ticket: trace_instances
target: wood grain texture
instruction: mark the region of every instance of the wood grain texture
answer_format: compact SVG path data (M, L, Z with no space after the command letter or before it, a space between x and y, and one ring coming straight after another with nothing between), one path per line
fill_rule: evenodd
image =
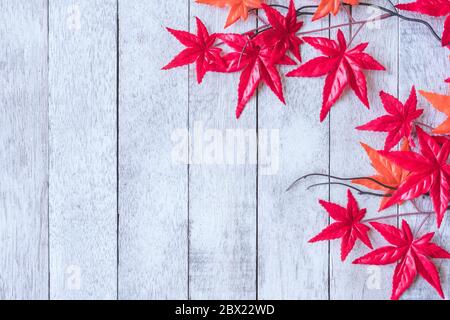
M381 89L397 97L398 62L397 56L398 48L398 21L395 17L365 25L354 39L352 47L362 42L370 43L365 52L371 55L385 67L387 71L364 71L366 76L370 111L365 107L350 88L347 88L342 97L331 110L331 174L344 177L369 176L376 174L365 151L361 146L360 141L365 143L376 149L383 149L386 134L355 130L354 128L382 115L385 111L378 96ZM340 241L332 241L330 255L331 268L330 281L330 299L386 299L390 297L392 270L390 266L382 267L353 265L351 261L371 251L359 240L345 262L341 262L340 251ZM366 208L368 218L397 213L396 207L378 212L381 198L370 196L361 196L353 192L361 208ZM357 21L373 18L380 16L383 12L369 8L360 6L352 9L352 17ZM346 187L332 186L331 191L331 200L345 206L347 202ZM374 232L369 233L375 248L386 244L384 240ZM346 12L341 12L337 17L332 19L332 25L349 22ZM358 31L358 25L342 29L349 43L351 37ZM396 219L379 221L396 225ZM386 1L370 1L382 5L387 7ZM331 38L336 39L336 31L334 31Z
M206 76L202 85L196 83L194 68L191 68L189 80L189 127L194 140L189 150L194 162L190 167L189 182L189 220L190 236L189 240L190 298L195 299L254 299L256 295L256 160L251 163L256 157L256 142L251 144L248 137L240 139L226 138L226 132L239 135L239 130L243 130L254 138L256 134L256 98L251 99L239 121L235 117L235 107L237 103L237 88L239 75L210 74ZM195 16L201 18L211 32L222 32L226 20L227 10L216 9L203 5L196 4L191 0L190 18L190 30L196 32ZM246 160L239 164L226 164L225 157L236 157L239 152L226 148L225 143L234 144L245 143ZM255 28L255 18L251 17L248 23L238 23L226 32L239 32ZM201 132L197 128L203 127L203 134L195 132Z
M0 158L0 299L46 299L48 295L48 212L47 208L48 192L47 150L48 138L47 99L48 95L47 78L47 8L46 1L25 1L5 0L0 2L0 128L0 144L2 148Z
M309 244L308 240L327 225L328 218L322 211L317 199L328 199L328 191L326 187L307 191L307 185L319 181L315 177L301 182L289 192L285 192L288 186L300 176L314 172L328 174L329 137L328 122L319 123L320 101L323 79L317 78L284 78L285 107L266 86L260 90L258 107L260 144L259 150L258 205L259 227L259 298L264 299L326 299L328 295L328 246L326 242L319 244ZM316 23L310 23L310 15L299 18L308 23L302 31L328 27L328 19L323 19ZM317 51L305 44L301 48L303 61L307 61L317 55ZM313 1L296 1L296 7L315 3ZM279 131L279 140L270 137L271 130ZM282 67L281 72L285 74L295 67Z
M399 89L400 95L404 100L408 96L412 86L415 85L417 90L422 90L444 94L449 94L448 85L443 81L449 77L450 63L448 59L448 50L442 47L439 42L435 39L427 28L422 25L400 21L400 39L399 56L400 60L399 71ZM437 230L435 215L431 216L419 231L424 218L420 217L407 219L415 233L423 234L427 232L436 231L433 241L450 251L447 239L450 231L450 220L447 212L441 227ZM412 287L405 294L403 298L408 299L440 299L437 293L424 279L419 277ZM426 110L420 121L435 127L444 120L445 116L432 107L423 97L418 94L418 107ZM449 272L450 264L448 260L436 259L435 263L440 271L441 281L447 299L450 294L450 283ZM425 18L440 35L445 20L441 18ZM420 210L427 211L433 211L429 198L420 198L417 203ZM401 206L401 212L408 212L415 211L412 205ZM418 15L403 12L407 16L419 17Z
M66 1L51 0L49 10L50 23L49 46L49 77L50 99L49 111L50 127L50 187L49 194L51 299L116 299L117 265L116 252L116 92L116 0L88 0Z
M120 133L119 141L120 185L120 231L119 298L124 299L187 299L188 278L187 274L188 248L187 232L188 204L187 181L187 164L173 157L183 142L177 134L187 129L188 109L188 67L167 71L160 71L180 50L182 46L165 30L166 26L184 30L188 30L188 1L132 0L119 1L120 41L120 101L119 105Z

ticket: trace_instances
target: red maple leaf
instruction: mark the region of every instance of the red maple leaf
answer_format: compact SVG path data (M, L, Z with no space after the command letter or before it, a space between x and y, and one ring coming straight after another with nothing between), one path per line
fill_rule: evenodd
M217 36L235 51L224 56L227 66L226 72L242 71L238 88L238 103L236 109L236 117L239 118L248 102L254 94L259 84L263 81L270 88L283 104L285 104L283 93L281 78L278 70L276 66L272 61L272 48L263 45L259 37L252 39L245 35L235 34L221 34ZM277 64L296 64L293 60L286 56L277 62Z
M318 50L322 52L325 56L315 58L305 63L298 68L288 73L287 77L317 77L327 75L323 92L323 102L320 117L321 122L325 119L331 108L336 102L342 94L348 84L366 107L369 108L369 102L367 96L367 88L365 76L362 69L377 70L385 70L385 68L371 56L363 52L369 43L362 43L351 49L347 48L347 44L344 35L340 29L337 35L338 42L322 37L304 37L303 40Z
M442 38L442 45L445 46L449 46L450 49L450 14L446 19L444 24L444 28Z
M337 222L332 223L309 241L311 244L318 241L331 240L342 238L341 245L341 260L344 261L353 248L355 243L358 239L364 243L367 246L372 249L372 245L367 233L371 229L360 221L365 217L366 209L359 209L358 204L349 189L347 193L348 200L347 207L345 208L333 203L320 200L319 202L329 214L329 216Z
M388 135L385 141L384 150L389 151L400 142L402 138L406 138L413 147L415 145L411 134L414 120L418 118L423 113L423 109L417 109L417 100L416 91L413 85L409 98L404 105L397 99L391 95L382 91L380 93L380 97L384 107L388 114L375 119L364 125L358 127L355 129L382 132L388 132Z
M436 17L441 16L445 16L450 14L450 0L419 0L409 3L396 5L397 8L408 11L416 12Z
M273 47L273 54L272 61L276 61L284 56L288 50L301 62L300 46L303 42L296 34L303 25L303 22L297 20L297 14L293 0L291 0L287 14L285 18L275 9L265 4L261 4L266 14L268 20L271 26L271 29L261 33L262 38L266 45Z
M444 294L441 287L440 277L437 269L430 258L450 259L450 254L448 252L431 241L434 235L434 232L426 234L415 240L407 222L403 220L401 229L385 224L374 222L370 223L383 237L387 241L393 245L379 248L362 257L355 260L353 264L378 265L385 265L397 263L393 277L393 285L391 299L398 300L401 296L411 285L418 274L431 284L442 298L444 298Z
M196 66L197 79L198 83L202 82L203 78L207 71L215 71L224 67L224 63L221 57L221 49L215 46L215 42L217 38L217 34L209 34L205 26L199 18L196 18L197 26L197 35L192 34L185 31L171 29L170 27L166 29L187 48L180 53L168 64L161 69L166 70L182 66L191 64L195 62Z
M402 151L382 152L381 154L401 167L409 171L410 174L404 183L403 182L381 209L384 209L390 206L404 201L413 199L425 194L429 193L437 216L437 225L440 226L448 206L450 195L450 189L449 185L450 179L450 166L447 162L450 152L450 141L447 139L439 139L429 135L423 131L420 127L416 127L420 149L420 154L410 151Z

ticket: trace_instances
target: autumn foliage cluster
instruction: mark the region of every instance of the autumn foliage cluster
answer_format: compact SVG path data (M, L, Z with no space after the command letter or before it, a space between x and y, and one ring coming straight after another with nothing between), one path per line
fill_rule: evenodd
M319 121L325 121L330 110L340 98L346 88L350 88L365 107L369 108L368 91L366 76L367 71L384 71L385 67L373 57L365 52L369 45L366 41L354 45L354 38L348 40L339 29L334 38L304 36L301 32L305 22L292 0L287 7L266 5L263 0L196 0L197 3L230 9L224 28L245 19L257 9L263 11L268 24L243 34L223 33L211 33L200 19L196 17L196 33L179 30L167 29L185 48L162 69L169 69L194 64L198 83L201 84L207 72L240 73L235 117L240 117L259 86L264 84L276 95L281 102L285 102L279 65L293 66L285 77L294 78L325 77ZM380 99L386 114L360 126L355 129L386 133L384 150L376 150L366 144L362 144L376 173L369 177L354 179L351 183L382 192L380 211L424 196L429 198L433 206L437 227L441 226L449 208L450 192L450 166L447 161L450 154L450 119L435 128L421 123L420 118L424 112L418 105L416 88L412 86L409 97L403 102L386 92L380 91ZM360 208L352 193L348 191L347 205L344 207L334 203L320 200L322 206L334 221L309 242L341 239L341 259L345 260L356 244L360 242L373 251L357 259L352 263L379 265L395 264L393 279L392 299L398 299L411 285L419 274L444 298L439 273L432 259L450 259L450 253L432 242L434 233L414 235L408 223L403 220L399 228L366 218L366 210ZM445 19L441 40L444 47L450 47L450 0L418 0L397 5L397 9ZM355 6L363 4L357 0L319 0L311 19L317 20L332 14L336 15L344 4ZM426 91L418 91L435 109L450 117L450 96ZM301 48L304 44L310 46L319 54L307 62L302 61ZM373 249L370 232L377 232L388 242L387 246Z

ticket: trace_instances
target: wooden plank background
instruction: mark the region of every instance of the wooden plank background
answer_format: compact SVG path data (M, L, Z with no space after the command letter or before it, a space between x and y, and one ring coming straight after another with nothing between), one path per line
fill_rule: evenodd
M354 127L384 113L377 93L382 89L405 101L413 84L418 89L444 93L449 89L443 80L449 76L448 54L423 26L392 18L362 30L354 42L370 42L367 51L388 68L386 72L367 71L371 110L366 110L351 92L346 92L323 123L318 123L323 78L283 80L287 106L283 106L266 86L259 90L238 121L233 117L239 75L207 74L202 85L197 85L193 66L166 72L160 68L183 48L165 30L165 26L196 32L195 17L201 18L212 32L222 32L228 11L198 5L194 1L124 0L5 0L0 2L0 128L0 165L0 299L386 299L390 297L392 267L351 266L351 261L366 249L355 250L344 264L339 260L339 242L310 244L306 241L328 224L328 218L317 203L319 198L345 203L345 189L338 186L306 189L307 185L324 180L314 179L303 181L289 192L284 192L290 183L303 174L314 172L351 176L372 174L372 169L359 141L381 149L384 135L354 131ZM436 299L438 294L421 278L404 297L412 299ZM348 18L342 11L338 16L306 24L304 31L346 22ZM355 20L377 16L379 12L360 6L350 10ZM428 109L426 123L438 123L444 118L419 97L420 107ZM380 200L359 195L358 200L374 216ZM238 23L227 31L240 32L256 27L259 23L253 14L247 23ZM450 294L448 261L440 264L444 291ZM305 45L302 49L303 60L307 61L318 53ZM444 244L450 221L446 219L437 242ZM221 151L210 142L220 137L229 148ZM427 19L440 34L444 20ZM318 4L316 0L296 0L297 5ZM355 27L342 29L348 38L355 33ZM416 230L422 219L408 219ZM390 6L386 0L371 0L367 2ZM387 210L392 213L411 210L403 207ZM324 31L321 36L334 36L336 31ZM243 160L235 157L243 149ZM432 221L426 227L434 230Z

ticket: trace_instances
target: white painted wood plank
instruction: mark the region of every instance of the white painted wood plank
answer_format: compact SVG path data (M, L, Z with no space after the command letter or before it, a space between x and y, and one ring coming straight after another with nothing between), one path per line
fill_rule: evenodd
M287 106L283 105L269 89L265 87L260 91L258 108L260 143L259 153L258 204L259 226L259 295L261 299L328 299L328 246L326 242L319 244L309 244L308 240L327 225L328 219L319 205L318 199L328 199L328 191L327 187L306 191L307 185L319 181L313 178L300 183L286 194L285 189L298 177L313 172L328 173L329 135L328 120L320 124L319 117L323 78L286 78L283 82ZM301 31L328 27L328 18L315 23L310 22L311 16L304 16L305 26ZM304 43L301 50L304 62L316 56L318 52ZM296 7L315 3L315 1L296 1ZM272 138L269 133L279 131L279 139ZM281 72L286 73L295 67L283 67ZM325 36L329 33L318 33L317 36Z
M250 147L247 140L245 151L248 156L244 164L221 164L220 154L216 152L216 160L208 161L214 155L211 149L215 142L218 149L225 149L219 137L228 143L239 143L239 140L225 138L226 130L232 133L239 133L238 129L249 130L254 137L256 133L256 102L255 98L250 101L240 119L235 120L235 107L237 103L237 90L239 74L207 74L202 85L196 83L194 68L191 68L189 80L190 91L189 98L189 125L191 133L201 141L194 141L191 146L191 154L203 154L204 159L190 166L189 184L190 258L190 298L195 299L254 299L256 295L256 161L250 164L249 157L256 159L256 147ZM197 4L191 1L190 30L196 32L195 16L201 18L211 32L222 32L228 11ZM255 28L255 21L253 17L246 23L239 22L234 26L225 32L239 32ZM236 152L224 150L224 157L236 156ZM196 127L203 126L203 134L196 135ZM203 145L205 150L200 151Z
M47 145L48 138L47 99L48 94L47 77L47 1L25 1L5 0L0 2L0 115L0 143L2 149L0 159L0 299L46 299L48 295L48 239L47 235L48 221L48 173L47 166L48 160Z
M50 268L51 276L50 290L52 299L116 299L116 250L116 89L116 0L89 0L65 1L51 0L49 10L50 23L49 46L49 75L50 97L49 113L50 125L50 188L49 192L50 206Z
M187 299L188 278L187 273L188 249L187 232L188 203L187 182L187 165L172 158L172 152L178 150L180 146L178 129L187 131L188 103L188 67L162 72L161 68L182 50L182 46L166 31L165 27L188 30L188 1L131 0L120 0L119 5L120 37L120 84L119 121L120 135L119 139L120 189L119 209L120 215L119 258L119 299Z
M369 176L377 173L371 166L370 160L359 142L363 142L377 149L383 149L386 134L355 130L354 128L380 116L385 113L378 94L382 90L396 96L397 92L398 64L397 54L398 44L398 22L395 17L372 24L366 25L356 37L353 46L363 42L369 42L369 46L365 51L386 67L387 71L364 71L367 80L368 96L371 108L369 111L350 89L346 90L341 98L331 111L331 174L344 177ZM371 251L362 242L357 242L354 249L343 263L340 257L340 241L332 241L330 251L331 272L330 277L330 299L389 299L391 287L392 267L388 266L383 267L352 265L353 260ZM361 208L367 208L367 218L373 218L379 216L397 213L396 207L378 213L381 199L373 196L359 196L357 192L353 192ZM357 21L378 16L383 12L360 6L352 8L352 15ZM331 200L345 206L347 202L346 187L332 186L331 191ZM373 230L370 234L374 247L387 245ZM347 16L343 11L336 18L332 18L332 25L349 22ZM351 32L348 27L342 29L348 41L358 27L353 25ZM384 6L388 6L387 1L369 1ZM380 222L396 224L396 218ZM332 31L332 38L336 40L336 31Z
M448 50L442 47L425 26L404 21L400 21L399 78L399 88L400 96L408 97L412 85L415 85L417 90L448 94L448 86L443 80L448 78L450 73L450 63L448 59ZM431 218L421 229L420 234L435 231L436 235L433 241L450 251L448 240L450 221L447 214L440 229L437 229L435 217ZM404 295L404 299L440 299L437 293L424 279L420 277ZM444 115L433 108L422 96L418 93L418 107L426 110L420 121L433 126L438 125L445 119ZM435 262L440 269L441 281L446 298L450 297L450 283L449 272L450 262L438 258ZM402 14L428 21L441 36L444 21L441 17L437 19L402 11ZM415 233L423 221L423 217L412 217L407 219ZM419 208L425 211L433 211L429 198L418 201ZM401 207L401 212L408 212L415 211L412 205Z

